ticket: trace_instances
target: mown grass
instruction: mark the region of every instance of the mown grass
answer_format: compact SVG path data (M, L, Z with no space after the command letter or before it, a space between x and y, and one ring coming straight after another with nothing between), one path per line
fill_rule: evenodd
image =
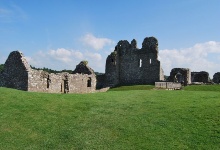
M117 91L110 91L105 93L83 94L57 94L35 93L27 92L4 88L0 88L0 149L96 149L127 149L215 149L219 149L220 145L220 92L206 91L191 91L141 90Z
M218 84L214 85L192 85L184 87L184 90L191 91L216 91L220 92L220 85L216 85Z
M131 86L120 86L108 89L110 90L108 91L122 91L137 90L150 90L154 88L154 85L135 85Z

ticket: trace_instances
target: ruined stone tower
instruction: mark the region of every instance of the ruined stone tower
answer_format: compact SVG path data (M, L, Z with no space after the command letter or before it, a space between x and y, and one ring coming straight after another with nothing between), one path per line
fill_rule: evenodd
M106 68L105 73L106 81L105 81L108 86L122 85L141 84L151 84L157 81L165 80L164 79L163 71L161 67L160 62L158 59L158 40L154 37L146 37L143 42L142 44L142 48L141 49L137 48L137 43L135 39L131 41L131 43L130 44L127 40L119 41L118 43L115 47L115 50L107 57L106 62Z

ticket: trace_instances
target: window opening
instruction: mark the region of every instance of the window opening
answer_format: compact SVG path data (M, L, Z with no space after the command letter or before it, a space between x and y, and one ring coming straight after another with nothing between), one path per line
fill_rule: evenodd
M139 62L139 67L142 67L142 59L140 59Z
M62 84L61 82L61 93L63 91Z
M89 77L87 81L87 87L91 87L91 77Z
M152 62L150 58L150 60L150 65Z
M51 81L49 78L49 74L47 80L47 88L49 88Z
M68 80L64 80L64 93L68 93L69 91L69 89Z

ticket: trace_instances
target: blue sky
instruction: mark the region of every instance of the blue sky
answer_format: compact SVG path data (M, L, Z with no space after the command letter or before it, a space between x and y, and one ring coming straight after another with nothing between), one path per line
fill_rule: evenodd
M159 58L166 75L169 75L170 70L175 67L180 67L189 68L193 71L208 71L211 77L216 72L220 72L220 0L149 0L112 0L110 1L98 0L20 0L0 0L0 63L4 63L11 51L20 50L25 56L30 64L36 67L46 67L58 70L65 69L70 69L74 70L76 65L82 60L88 60L90 65L95 71L104 72L105 68L105 62L107 55L109 55L119 40L128 40L137 39L139 49L145 37L153 36L157 38L159 42Z

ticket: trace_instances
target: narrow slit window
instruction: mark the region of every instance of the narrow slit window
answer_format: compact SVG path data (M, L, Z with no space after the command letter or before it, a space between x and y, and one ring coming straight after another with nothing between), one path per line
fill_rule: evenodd
M149 62L151 64L152 63L151 58Z
M47 82L47 90L49 88L51 80L50 81L49 77L48 75Z
M140 59L139 62L139 67L142 67L142 59Z

